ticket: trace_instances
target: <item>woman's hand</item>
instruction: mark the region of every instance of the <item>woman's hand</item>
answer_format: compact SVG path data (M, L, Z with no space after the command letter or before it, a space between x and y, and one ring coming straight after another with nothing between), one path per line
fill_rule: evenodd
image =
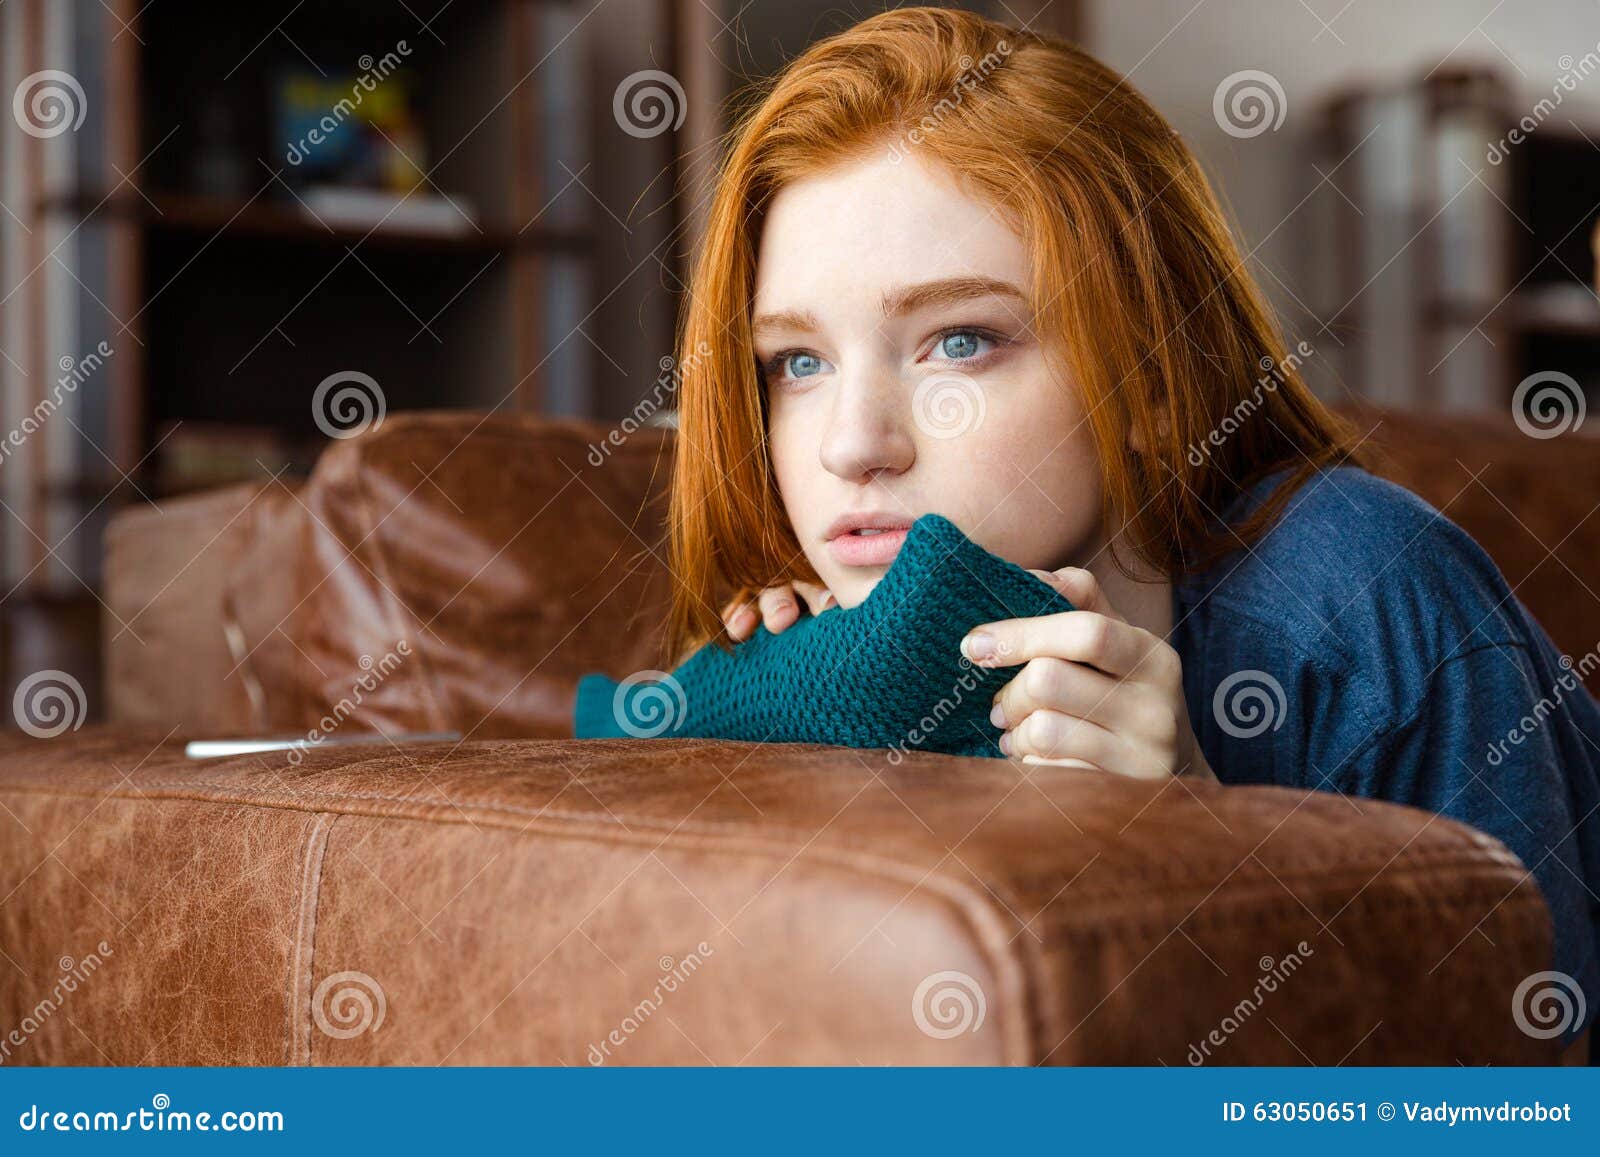
M765 588L755 602L735 601L723 609L722 618L733 641L742 641L754 632L758 624L764 622L769 632L777 635L799 619L798 598L803 598L813 616L836 603L830 591L817 584L796 580Z
M1127 622L1107 601L1092 573L1075 567L1054 572L1030 571L1080 608L1069 612L993 622L976 627L961 641L962 654L979 666L1023 668L997 694L992 722L1003 730L1001 750L1026 762L1088 767L1136 778L1163 778L1181 774L1216 780L1194 737L1184 698L1180 657L1167 642Z

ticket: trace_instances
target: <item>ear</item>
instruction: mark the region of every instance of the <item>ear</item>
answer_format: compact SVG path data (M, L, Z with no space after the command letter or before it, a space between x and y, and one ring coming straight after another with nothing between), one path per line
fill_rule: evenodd
M1141 428L1137 423L1132 423L1129 428L1127 439L1128 449L1137 454L1149 454L1150 448ZM1157 419L1157 431L1162 437L1166 437L1171 433L1171 422L1164 414Z

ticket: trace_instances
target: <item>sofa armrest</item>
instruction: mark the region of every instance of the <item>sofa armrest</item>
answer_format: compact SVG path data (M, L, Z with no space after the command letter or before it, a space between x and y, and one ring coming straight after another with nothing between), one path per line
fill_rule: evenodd
M256 734L283 729L304 729L305 704L294 696L296 657L289 633L303 593L297 564L304 539L305 510L293 486L278 482L240 485L165 500L158 506L127 508L110 521L105 537L103 641L109 722L180 728L196 734Z
M615 430L597 422L453 411L397 414L360 438L330 444L304 485L247 485L124 511L106 533L106 662L111 722L174 726L199 734L303 732L333 712L351 729L394 733L454 730L477 738L570 736L574 687L579 676L598 669L620 676L659 666L669 586L665 562L665 485L671 462L670 431L640 429L618 444ZM351 718L352 687L374 663L403 644L411 655L391 676L364 691Z
M893 766L884 752L691 740L516 741L310 750L297 765L273 754L188 763L174 737L88 730L47 741L0 742L0 943L17 970L0 989L0 1025L22 1024L66 968L98 960L62 1015L41 1019L7 1063L228 1064L1093 1063L1548 1063L1554 1046L1518 1031L1511 1000L1520 982L1549 965L1550 923L1537 887L1505 848L1466 827L1409 808L1328 794L1179 782L1156 785L1072 770L914 752Z

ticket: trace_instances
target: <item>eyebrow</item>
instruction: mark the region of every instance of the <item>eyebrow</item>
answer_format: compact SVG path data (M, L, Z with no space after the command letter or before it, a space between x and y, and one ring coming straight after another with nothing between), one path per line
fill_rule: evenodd
M1012 283L988 277L969 276L942 279L888 289L882 296L880 308L883 318L899 316L921 309L952 304L977 298L993 296L1009 296L1025 302L1026 296ZM752 336L758 336L769 331L780 330L813 332L821 328L814 314L804 310L785 310L758 315L752 323Z

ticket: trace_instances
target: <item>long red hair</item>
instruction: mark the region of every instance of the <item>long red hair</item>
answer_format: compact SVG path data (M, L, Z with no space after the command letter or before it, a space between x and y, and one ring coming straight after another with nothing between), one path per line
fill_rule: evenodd
M1003 210L1031 250L1036 330L1077 381L1104 472L1105 516L1146 565L1174 578L1260 536L1294 488L1318 470L1357 457L1352 431L1313 396L1298 369L1309 347L1289 350L1245 264L1199 164L1168 123L1122 78L1073 45L956 10L906 7L884 12L814 45L789 65L738 121L714 190L681 321L682 374L669 520L673 600L666 643L673 656L713 639L728 645L719 610L727 599L791 577L817 581L787 520L766 449L764 395L750 331L756 247L765 207L784 185L828 166L893 150L923 149ZM1248 523L1222 530L1215 519L1241 487L1284 465L1292 474Z

